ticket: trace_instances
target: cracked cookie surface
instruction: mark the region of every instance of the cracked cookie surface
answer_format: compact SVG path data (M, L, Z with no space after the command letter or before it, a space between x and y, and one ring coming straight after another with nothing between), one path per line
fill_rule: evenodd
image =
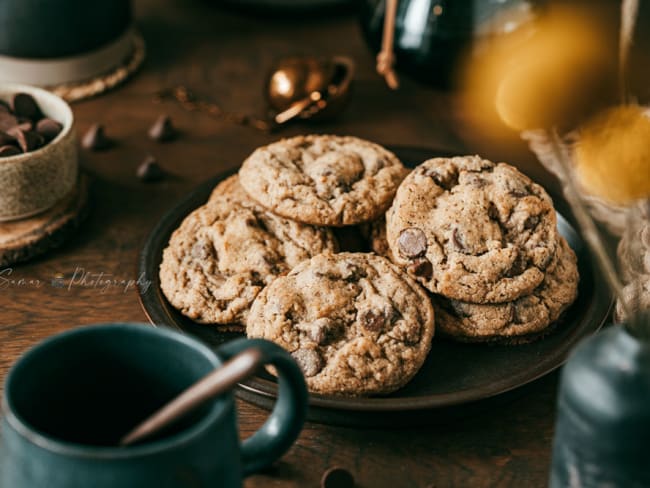
M260 294L253 304L247 323L248 337L264 338L279 344L291 353L303 369L310 391L327 394L356 396L389 393L402 387L417 373L429 352L434 331L434 312L426 293L418 284L383 257L362 253L341 253L337 254L322 254L302 263L288 274L277 279Z
M244 162L239 172L240 182L248 194L265 207L279 215L308 224L334 226L352 225L372 220L387 210L406 171L399 159L391 152L376 144L358 138L323 135L293 137L259 148Z
M549 266L543 281L531 294L503 304L475 304L446 299L438 296L432 299L436 308L436 325L439 332L454 339L466 342L527 342L540 336L572 304L576 297L579 278L576 256L565 240L561 236L557 256Z
M500 303L510 301L532 292L544 280L544 271L555 256L557 239L556 216L552 201L545 190L513 167L504 163L496 164L476 156L435 158L420 164L400 185L393 203L386 215L387 240L394 260L429 290L452 299L478 303Z
M279 217L252 203L222 196L214 198L187 216L179 228L172 234L168 247L164 250L160 271L160 278L162 291L171 304L186 316L200 323L211 324L244 324L251 304L259 292L278 276L288 271L301 262L317 254L327 251L334 252L338 246L330 230L302 224Z

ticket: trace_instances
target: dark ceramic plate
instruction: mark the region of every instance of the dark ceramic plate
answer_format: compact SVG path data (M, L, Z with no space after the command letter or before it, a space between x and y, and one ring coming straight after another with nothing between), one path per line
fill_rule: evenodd
M433 422L452 416L462 415L510 397L513 391L553 371L563 364L570 350L583 338L597 331L607 319L612 303L612 298L602 278L591 262L583 241L566 218L559 214L559 229L578 256L580 275L579 297L563 317L555 331L543 339L528 345L510 346L459 344L435 338L428 359L416 377L404 388L388 396L368 398L348 398L314 395L310 397L309 419L329 423L363 425L387 425ZM197 324L178 313L166 300L160 291L158 273L162 253L173 230L177 228L186 215L205 202L216 183L228 176L231 172L220 175L202 184L169 212L157 225L147 240L139 261L139 271L151 286L140 291L142 305L151 322L183 331L215 347L240 335L232 332L221 332L218 328ZM241 385L237 393L241 398L266 408L272 406L277 390L276 384L271 376L262 373ZM405 164L412 166L441 153L429 149L392 148ZM566 203L559 195L552 195L557 208L570 218ZM553 186L551 179L540 182L548 188Z

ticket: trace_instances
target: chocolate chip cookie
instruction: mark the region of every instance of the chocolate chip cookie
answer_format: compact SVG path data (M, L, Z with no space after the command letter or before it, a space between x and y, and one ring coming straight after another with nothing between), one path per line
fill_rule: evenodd
M442 334L463 342L492 342L521 343L533 340L550 331L550 327L570 305L576 298L579 278L576 255L561 236L557 256L549 267L542 283L529 295L521 297L512 302L500 304L476 304L447 299L438 296L433 298L436 309L436 324L438 331Z
M372 220L386 211L406 170L394 154L378 145L355 137L309 135L286 139L258 149L244 162L239 174L241 184L250 196L278 215L308 224L334 226L352 225Z
M264 338L276 342L290 352L300 365L306 377L309 389L313 392L338 395L365 395L389 393L405 385L419 370L429 352L434 330L434 312L425 291L414 281L383 257L361 253L341 253L337 254L322 254L300 264L287 275L279 278L259 294L252 307L247 324L248 337Z
M431 159L418 166L400 185L392 206L386 214L388 243L395 261L429 290L452 299L477 303L497 303L506 302L531 293L544 280L544 271L555 256L557 239L556 216L551 199L543 188L511 166L504 163L497 164L476 156Z
M160 271L161 289L172 305L188 317L200 323L211 324L244 323L251 304L259 292L274 279L308 258L325 251L336 251L336 242L330 230L301 224L281 218L252 203L223 196L213 199L190 214L172 235L168 246L164 251Z

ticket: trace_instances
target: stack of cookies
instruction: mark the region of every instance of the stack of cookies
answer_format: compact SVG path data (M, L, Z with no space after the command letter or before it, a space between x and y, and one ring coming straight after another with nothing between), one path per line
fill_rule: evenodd
M435 327L448 336L465 341L527 341L545 332L576 297L577 281L576 257L557 232L555 212L547 193L514 168L473 157L429 160L409 173L395 155L376 144L353 137L299 136L259 148L244 162L238 174L217 185L207 203L189 215L172 236L160 268L161 288L172 305L197 322L229 328L245 328L248 336L272 340L290 351L302 368L311 392L340 395L387 394L405 385L417 373L429 353ZM340 228L361 230L370 237L372 252L340 252Z
M513 167L504 163L496 164L477 156L431 159L418 166L402 183L386 216L386 247L392 260L433 294L432 299L436 306L438 332L460 341L517 343L528 342L547 333L562 313L576 299L578 279L576 256L557 231L556 215L551 199L545 190Z

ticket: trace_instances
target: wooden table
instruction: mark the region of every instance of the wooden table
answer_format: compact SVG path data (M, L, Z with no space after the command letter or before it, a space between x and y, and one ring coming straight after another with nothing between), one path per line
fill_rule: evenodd
M438 92L404 78L401 91L391 93L373 71L373 56L367 51L354 17L318 18L312 21L253 18L220 11L204 1L146 0L136 2L138 23L148 43L148 57L142 71L129 83L113 93L73 106L81 133L93 122L102 122L119 146L105 153L83 153L83 165L96 177L92 190L93 210L77 236L58 250L28 264L0 270L0 382L19 355L45 337L82 324L115 321L146 321L136 293L118 282L136 278L136 260L147 233L169 207L200 182L223 169L236 167L254 148L280 137L244 128L198 114L188 113L174 103L154 104L151 97L157 91L181 83L218 102L225 110L263 114L262 82L272 60L295 53L344 54L354 57L358 66L354 99L342 119L318 126L294 125L280 134L284 136L312 131L356 135L387 144L430 146L464 153L470 148L494 159L513 157L532 175L542 170L516 146L513 153L492 144L476 149L463 111L458 108L454 95ZM554 418L556 374L536 383L524 397L479 416L437 426L405 429L358 429L309 424L288 454L271 471L248 478L246 487L317 487L323 470L336 464L353 472L360 488L463 487L542 487L547 483ZM157 115L166 111L183 132L178 142L162 145L149 140L145 133ZM143 184L135 178L135 169L147 154L154 154L173 177L159 184ZM241 431L246 437L261 424L267 412L239 401ZM52 279L62 274L69 287L52 287Z

